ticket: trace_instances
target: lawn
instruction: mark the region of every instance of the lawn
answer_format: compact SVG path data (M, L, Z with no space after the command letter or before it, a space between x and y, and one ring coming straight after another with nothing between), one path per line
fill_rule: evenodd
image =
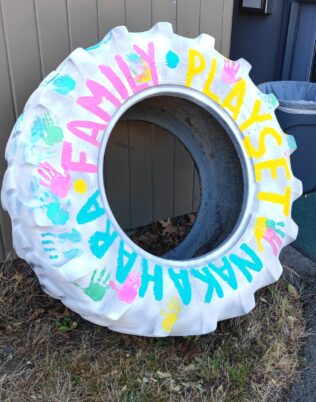
M2 266L0 284L0 330L1 334L0 355L0 400L16 402L33 401L53 402L84 401L149 401L239 401L280 401L296 373L301 360L299 352L305 329L299 292L284 279L256 294L257 306L251 313L243 317L222 322L214 333L203 336L155 339L118 334L89 323L67 309L62 304L43 293L33 272L24 261L8 261Z

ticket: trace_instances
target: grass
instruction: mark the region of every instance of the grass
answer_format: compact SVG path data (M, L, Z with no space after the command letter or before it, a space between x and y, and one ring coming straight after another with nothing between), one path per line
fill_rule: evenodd
M0 282L0 400L9 402L40 401L46 402L99 401L159 402L164 401L252 401L279 401L295 375L300 361L299 352L305 329L299 292L282 278L277 284L257 292L257 307L247 316L219 323L218 329L212 334L195 337L153 339L119 334L89 323L67 309L59 302L45 295L39 286L36 277L25 262L19 260L2 265Z

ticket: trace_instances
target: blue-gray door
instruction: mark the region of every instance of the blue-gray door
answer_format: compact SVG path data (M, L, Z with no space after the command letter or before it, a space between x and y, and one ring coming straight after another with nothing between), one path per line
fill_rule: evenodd
M298 3L293 3L291 9L291 13L288 39L285 60L284 62L283 79L288 79L292 80L316 82L316 0L305 0Z

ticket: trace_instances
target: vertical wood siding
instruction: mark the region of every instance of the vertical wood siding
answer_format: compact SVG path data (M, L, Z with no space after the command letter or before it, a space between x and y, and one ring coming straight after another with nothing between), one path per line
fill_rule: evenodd
M202 32L208 33L215 37L217 49L225 55L229 55L233 4L233 0L25 0L0 0L0 169L1 181L6 167L4 159L5 144L16 119L21 112L28 98L44 77L52 70L76 47L87 47L98 42L113 26L126 25L130 31L148 30L156 21L167 21L173 24L175 32L192 38ZM110 143L111 150L105 167L113 173L106 178L111 194L111 201L114 205L119 220L124 227L135 227L163 217L185 213L198 208L199 190L198 178L191 160L183 146L163 129L144 123L121 122L116 129L115 140ZM2 259L11 249L11 225L6 212L0 209L0 224L1 228L0 255ZM139 198L135 195L141 193L145 185L151 190L146 191L140 207ZM167 176L171 177L169 181L162 179ZM114 178L120 176L120 183ZM123 191L126 197L120 197Z

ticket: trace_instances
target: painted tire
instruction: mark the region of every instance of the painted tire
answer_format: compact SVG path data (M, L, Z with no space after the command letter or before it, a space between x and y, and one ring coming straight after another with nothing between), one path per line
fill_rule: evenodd
M214 39L204 33L194 40L174 35L170 24L158 23L149 32L129 33L125 27L116 27L98 44L86 50L77 49L52 73L45 79L29 100L11 135L6 151L8 166L2 188L2 205L9 213L12 221L14 246L17 254L31 264L44 290L86 319L120 332L150 336L185 335L203 334L215 330L218 321L248 313L255 305L254 294L256 290L277 280L283 271L278 258L281 249L297 237L297 227L290 217L292 202L302 193L301 183L292 176L289 155L295 148L294 138L283 133L274 115L277 102L274 96L262 94L249 78L250 65L242 59L233 63L214 50ZM126 110L141 100L158 95L166 95L186 98L200 105L222 123L238 151L243 171L244 191L240 217L231 234L216 248L200 257L182 261L155 257L136 246L119 227L108 204L103 185L103 157L108 137L115 123Z

